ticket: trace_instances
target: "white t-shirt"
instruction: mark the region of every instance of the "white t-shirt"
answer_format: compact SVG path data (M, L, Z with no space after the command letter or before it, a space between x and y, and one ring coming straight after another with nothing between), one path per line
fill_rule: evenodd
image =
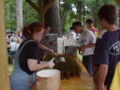
M80 36L80 44L81 46L86 45L93 43L96 43L96 38L93 32L89 30L85 30ZM96 47L90 47L92 48L87 48L82 52L84 56L91 55L95 54L94 53L94 48Z
M76 34L75 31L71 30L68 35L68 38L71 39L75 40L76 42L77 36Z
M16 42L11 42L10 45L10 51L15 52L16 52L20 44Z

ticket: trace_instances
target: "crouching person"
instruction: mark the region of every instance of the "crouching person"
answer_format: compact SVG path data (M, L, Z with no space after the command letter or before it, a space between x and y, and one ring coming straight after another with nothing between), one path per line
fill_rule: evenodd
M26 40L23 41L20 46L16 54L14 59L15 61L15 65L13 70L10 76L10 80L11 90L30 90L30 89L35 82L36 78L36 71L37 71L44 68L53 68L55 64L51 61L46 64L41 64L37 63L40 62L39 58L40 54L39 54L40 52L39 47L37 42L40 42L42 38L44 31L44 25L43 27L40 23L36 22L35 22L31 24L30 23L29 27L24 28L23 31L23 35L25 36Z

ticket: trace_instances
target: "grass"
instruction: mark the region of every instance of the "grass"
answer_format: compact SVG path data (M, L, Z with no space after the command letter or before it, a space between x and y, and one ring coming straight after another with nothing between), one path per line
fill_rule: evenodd
M14 65L13 64L9 64L9 73L11 73L13 69Z

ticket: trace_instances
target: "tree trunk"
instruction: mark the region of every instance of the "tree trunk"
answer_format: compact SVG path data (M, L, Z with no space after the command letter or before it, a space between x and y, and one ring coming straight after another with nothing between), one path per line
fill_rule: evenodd
M16 30L22 30L23 24L23 13L22 0L16 0Z
M54 33L58 34L60 37L62 34L62 30L60 16L59 7L58 0L56 0L53 6L46 12L45 17L45 23L46 23L50 25L52 29L51 32ZM45 5L48 1L50 0L45 0Z
M62 34L61 22L60 18L59 5L58 0L55 0L55 3L54 4L52 3L53 4L51 7L51 4L49 4L50 0L43 0L44 1L42 4L42 0L39 0L38 1L38 5L37 5L31 0L25 0L39 13L40 19L41 21L50 25L52 29L51 32L54 33L58 34L60 37ZM46 9L42 6L45 6L46 8L46 5L49 5L47 6L49 9L48 10L44 10ZM50 1L52 2L54 0L52 0ZM44 15L45 13L45 17L44 19ZM43 4L44 2L44 5Z

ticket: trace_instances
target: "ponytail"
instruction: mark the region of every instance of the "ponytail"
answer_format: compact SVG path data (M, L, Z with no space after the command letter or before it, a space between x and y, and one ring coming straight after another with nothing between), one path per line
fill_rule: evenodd
M23 31L22 32L24 37L26 37L28 39L32 38L32 36L35 32L39 32L43 30L44 29L44 25L43 25L38 22L35 22L31 24L23 27Z
M29 25L23 27L23 31L22 32L24 37L29 38L31 38L31 33L29 29Z

